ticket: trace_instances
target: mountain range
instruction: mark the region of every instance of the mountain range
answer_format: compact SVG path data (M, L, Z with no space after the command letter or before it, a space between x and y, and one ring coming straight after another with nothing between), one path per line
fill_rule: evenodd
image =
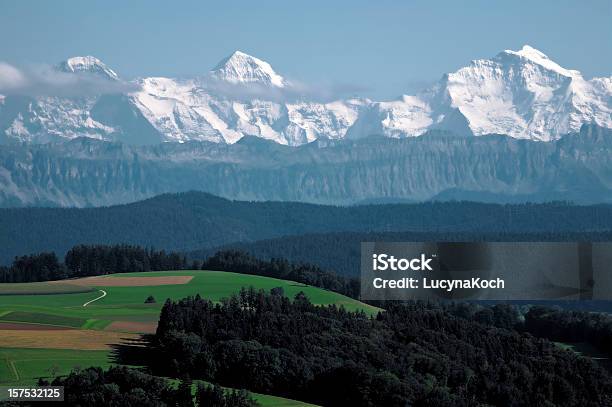
M612 77L585 79L579 71L563 68L543 53L527 45L518 51L506 50L489 59L475 60L453 73L444 74L438 82L415 95L405 95L392 101L375 101L364 98L334 98L332 94L321 95L304 85L286 78L276 72L269 63L237 50L210 70L195 78L183 79L160 77L149 77L126 81L100 60L91 56L70 58L54 67L50 76L75 88L70 91L20 92L16 90L0 91L0 143L27 142L40 143L86 137L137 145L148 145L163 142L205 141L233 144L249 135L296 147L317 140L359 139L375 135L397 138L419 136L433 130L448 131L458 135L474 135L503 134L514 138L554 142L567 133L577 132L584 123L612 129ZM80 92L79 86L87 88L88 92ZM81 82L70 82L77 77Z
M168 192L203 191L227 198L252 201L293 201L340 205L363 203L416 202L431 200L468 200L492 202L537 202L564 200L582 203L612 203L612 130L592 125L583 125L580 132L570 133L555 141L547 142L524 140L498 135L476 137L432 130L421 136L398 139L371 137L355 140L321 140L295 147L282 145L255 137L245 137L233 144L198 141L179 143L162 143L150 146L136 146L81 137L74 140L41 144L22 143L0 146L0 206L102 206L133 202Z

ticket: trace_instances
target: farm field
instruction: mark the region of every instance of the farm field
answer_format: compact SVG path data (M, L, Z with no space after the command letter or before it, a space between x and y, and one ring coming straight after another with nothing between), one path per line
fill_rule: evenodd
M8 348L0 348L0 385L30 385L34 383L41 377L50 378L56 375L66 375L75 367L84 368L95 366L106 368L110 366L111 356L108 351L97 351L46 349ZM294 400L268 395L256 393L251 393L252 397L263 407L309 407L314 405Z
M334 304L343 306L349 310L361 309L370 314L377 312L376 308L333 292L293 282L265 277L226 272L210 271L174 271L168 272L133 273L118 274L90 279L69 280L71 285L79 287L85 280L94 291L51 294L0 295L0 322L20 322L85 329L115 329L125 332L141 332L142 324L148 324L149 328L157 321L159 312L166 298L178 299L197 294L216 302L236 292L242 287L252 286L258 289L268 290L274 287L283 287L285 294L291 298L302 290L313 303L321 305ZM152 304L145 304L145 299L152 295L157 301ZM150 276L152 285L143 285ZM168 284L173 277L178 284ZM130 322L134 323L135 330L130 328ZM104 297L92 302L103 293ZM161 284L160 278L165 278Z
M81 286L67 282L36 282L32 283L4 283L0 284L0 295L17 295L32 294L41 295L46 294L79 293L92 291L92 288L85 286Z
M315 305L336 304L350 310L360 310L373 315L378 309L337 293L290 281L258 276L216 271L169 271L167 272L129 273L44 283L0 284L0 385L15 384L34 384L39 377L67 374L73 367L108 366L112 363L112 346L139 339L141 333L154 333L162 304L169 298L174 300L198 294L213 301L218 301L246 287L268 290L275 287L282 287L286 295L291 298L302 290ZM309 404L272 396L253 393L254 397L264 406L288 407L309 406ZM155 303L144 303L149 296L155 297Z
M109 350L84 350L62 349L41 349L19 348L0 348L0 385L30 385L36 383L39 377L49 378L55 375L64 375L68 373L76 366L83 368L98 366L105 368L110 365Z

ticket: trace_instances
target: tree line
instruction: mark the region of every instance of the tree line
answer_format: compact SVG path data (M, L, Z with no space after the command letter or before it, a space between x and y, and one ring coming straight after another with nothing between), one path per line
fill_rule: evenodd
M415 303L390 305L375 317L368 317L362 312L349 312L338 306L314 306L302 292L291 300L276 292L267 293L250 288L216 304L196 296L177 301L167 301L162 309L156 334L149 346L152 356L148 359L151 371L157 375L200 379L231 387L243 387L251 391L282 396L328 406L457 406L480 405L516 406L521 405L598 406L612 404L612 377L592 360L559 348L549 341L515 330L508 310L501 306L493 320L504 328L458 317L439 304Z
M0 283L14 283L46 281L117 273L174 270L187 269L188 265L185 256L179 253L150 249L129 245L79 245L70 249L65 255L64 262L60 262L54 251L16 257L11 266L0 266Z
M552 230L544 232L533 233L526 231L519 233L507 233L502 230L494 231L484 229L483 231L461 231L447 230L391 232L372 231L364 232L353 232L349 231L286 236L279 238L261 240L253 242L239 242L226 245L186 252L189 259L200 259L208 257L219 251L236 250L246 252L260 259L284 258L294 263L305 262L316 265L325 270L332 270L337 274L349 277L357 277L360 272L360 259L361 242L404 242L524 242L528 241L541 242L573 242L582 241L601 242L612 241L612 231L600 232L588 231L578 232L558 231Z
M234 250L220 251L202 262L198 261L188 262L183 254L128 245L79 245L70 249L66 254L63 263L59 261L55 253L42 253L17 257L9 267L0 267L0 283L37 282L118 273L192 269L215 270L257 275L289 280L330 290L355 298L359 295L360 285L358 280L342 277L313 265L303 263L293 264L285 259L279 258L268 260L260 260L244 252Z
M544 337L554 341L574 343L583 342L589 343L612 358L612 317L610 314L568 310L541 306L531 307L525 316L524 326L526 331L536 336Z
M202 269L225 271L257 275L293 281L334 291L357 299L360 292L360 281L355 278L348 278L323 270L317 266L305 263L294 264L283 258L272 258L268 260L261 260L243 251L235 250L227 250L218 252L205 260L202 264Z

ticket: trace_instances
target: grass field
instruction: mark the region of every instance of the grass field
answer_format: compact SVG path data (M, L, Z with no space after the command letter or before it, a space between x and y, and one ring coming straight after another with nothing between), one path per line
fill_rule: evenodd
M263 407L317 407L316 405L308 403L290 399L269 395L252 392L249 394ZM192 387L192 394L195 396L198 386L202 384L211 384L203 381L194 380ZM179 385L179 381L174 379L170 379L170 381L175 388ZM226 389L231 390L231 388L224 387Z
M30 323L78 328L82 327L87 321L86 319L80 318L34 312L18 311L10 311L3 314L0 318L1 321Z
M317 407L312 404L294 400L292 400L274 396L261 394L257 393L252 393L253 398L263 407Z
M268 290L274 287L283 287L286 295L292 297L302 290L313 303L321 305L332 304L341 305L350 310L363 310L370 314L375 313L377 309L345 296L329 291L289 281L234 273L211 271L174 271L170 272L132 273L112 275L95 283L104 284L104 280L132 277L152 277L185 275L194 277L186 284L125 287L109 285L94 286L97 290L88 292L66 293L51 295L0 295L0 321L23 322L56 325L87 329L103 329L114 321L155 322L158 318L160 308L167 298L178 299L198 294L215 302L236 292L242 287L252 287ZM82 305L100 296L100 288L106 292L106 296L84 307ZM144 304L145 300L150 294L157 300L157 304Z
M105 368L109 366L109 351L100 351L49 349L5 348L0 348L0 385L30 385L36 383L39 377L47 378L54 375L64 375L68 373L76 366L84 368L98 366Z
M337 293L289 281L235 273L212 271L171 271L161 272L117 274L88 280L46 283L0 284L0 364L0 385L13 384L34 384L39 377L46 377L53 373L61 375L67 373L75 366L85 367L94 366L108 367L110 345L137 338L139 332L151 332L155 327L161 307L168 297L174 300L198 294L213 301L218 301L246 287L268 290L275 287L282 287L286 295L291 298L302 290L315 305L336 304L350 310L362 310L370 315L376 314L378 309ZM255 398L264 406L287 407L305 407L309 404L268 395L254 394ZM157 301L152 304L145 304L145 299L152 295ZM153 277L150 285L143 285L143 278ZM168 278L161 277L171 277L178 284L168 284ZM126 279L124 284L115 279ZM102 298L82 306L98 297Z
M32 385L40 378L50 378L56 375L67 375L74 367L84 368L95 366L105 368L110 367L110 356L109 351L96 351L49 349L5 348L0 348L0 386L17 385ZM253 398L259 402L263 407L310 407L314 405L302 402L264 394L252 393Z

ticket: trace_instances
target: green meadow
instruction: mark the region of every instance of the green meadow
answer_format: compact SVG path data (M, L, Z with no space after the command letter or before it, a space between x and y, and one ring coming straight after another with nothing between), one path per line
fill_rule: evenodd
M110 365L109 351L52 349L0 348L0 385L30 385L35 384L39 377L49 378L55 375L66 375L75 367L85 368L95 366L106 368Z
M0 386L32 385L40 378L50 378L56 375L67 375L74 367L84 368L95 366L106 368L111 365L109 351L94 351L47 349L0 348ZM257 393L251 393L252 397L263 407L308 407L314 405L290 399Z
M198 294L215 302L239 291L241 287L253 287L266 290L276 287L282 287L286 295L291 298L302 290L314 304L321 305L335 304L344 307L348 310L362 310L369 314L377 312L376 308L331 291L289 281L257 276L215 271L173 271L169 272L130 273L110 275L108 279L131 277L176 276L188 275L194 278L186 284L148 286L122 287L99 285L93 291L74 293L65 293L38 295L31 294L23 295L0 295L0 322L23 322L56 325L92 329L102 329L113 321L153 322L157 320L161 308L167 297L174 300ZM100 290L104 290L108 295L84 307L83 304L100 296ZM145 304L145 299L152 295L156 300L156 304ZM103 280L95 284L103 284Z

